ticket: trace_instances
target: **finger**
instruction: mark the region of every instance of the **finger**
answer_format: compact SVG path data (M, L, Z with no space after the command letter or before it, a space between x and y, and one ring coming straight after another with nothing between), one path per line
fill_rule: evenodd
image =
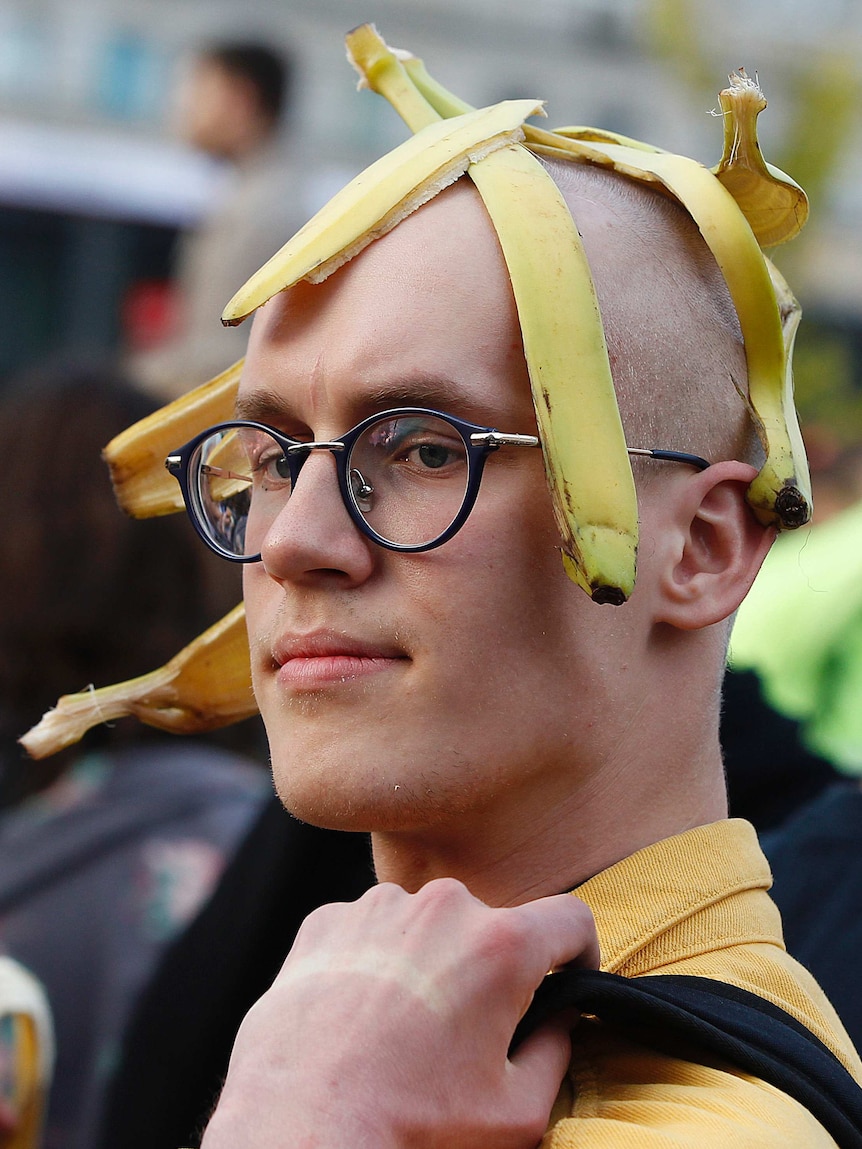
M524 1041L511 1056L511 1061L517 1080L517 1090L522 1096L535 1098L537 1108L545 1119L549 1117L571 1059L571 1041L570 1030L572 1022L563 1017L557 1017L539 1028Z
M561 894L535 900L518 907L525 914L525 922L536 950L536 958L542 974L570 965L594 969L600 966L600 946L593 915L587 904L572 894Z

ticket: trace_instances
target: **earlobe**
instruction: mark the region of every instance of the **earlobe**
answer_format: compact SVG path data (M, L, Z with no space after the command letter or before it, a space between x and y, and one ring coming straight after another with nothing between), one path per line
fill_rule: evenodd
M737 609L747 593L775 537L775 529L763 527L754 516L745 500L745 492L756 472L750 465L738 462L721 462L691 479L675 503L672 511L673 523L664 523L674 540L664 551L664 566L659 579L657 620L685 630L699 629L723 621Z

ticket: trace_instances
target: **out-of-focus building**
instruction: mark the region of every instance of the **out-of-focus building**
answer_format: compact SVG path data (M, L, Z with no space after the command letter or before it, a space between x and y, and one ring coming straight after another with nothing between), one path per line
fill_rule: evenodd
M709 115L728 71L741 66L758 75L772 105L760 124L764 149L772 162L799 155L812 183L815 225L792 258L794 277L807 310L849 333L852 340L862 320L862 172L859 101L862 50L862 7L851 0L608 0L371 0L247 0L242 6L218 0L0 0L0 303L5 321L0 339L0 377L26 359L57 349L110 348L131 305L141 338L158 320L158 291L146 291L165 277L175 234L195 222L217 191L220 170L179 146L171 134L171 82L186 53L210 39L239 36L292 45L299 60L292 143L306 177L300 193L307 215L345 178L406 134L386 102L370 94L358 96L341 46L343 33L361 19L374 20L388 41L420 53L440 80L477 105L513 95L545 97L551 123L594 123L715 163L721 150L721 125Z

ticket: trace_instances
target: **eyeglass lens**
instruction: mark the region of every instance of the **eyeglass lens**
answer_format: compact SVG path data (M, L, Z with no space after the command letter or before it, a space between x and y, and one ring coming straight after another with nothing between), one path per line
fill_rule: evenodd
M353 442L344 461L350 500L360 516L382 540L400 546L421 546L436 540L452 524L462 507L467 490L469 470L466 445L457 428L437 416L411 414L380 419L368 426ZM238 427L216 431L201 443L191 466L192 486L201 522L219 548L237 556L259 554L268 531L291 494L291 473L284 450L270 434L257 428Z

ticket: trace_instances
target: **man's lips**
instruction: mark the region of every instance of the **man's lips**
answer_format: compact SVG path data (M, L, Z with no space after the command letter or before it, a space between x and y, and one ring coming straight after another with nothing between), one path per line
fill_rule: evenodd
M322 634L284 637L275 646L273 653L278 683L286 686L303 687L317 687L332 683L343 682L380 673L408 660L403 651L391 645L377 642L370 643L342 636Z

